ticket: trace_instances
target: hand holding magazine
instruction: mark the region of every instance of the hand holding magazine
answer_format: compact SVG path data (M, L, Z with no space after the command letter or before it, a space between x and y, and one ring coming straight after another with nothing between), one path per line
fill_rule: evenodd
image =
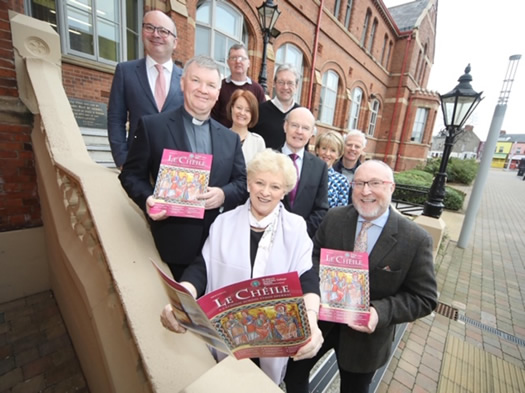
M209 293L196 300L187 289L166 275L158 265L152 261L162 279L171 303L174 315L180 324L197 335L206 343L220 351L234 356L238 359L261 357L284 357L293 356L310 338L311 334L307 313L297 272L287 273L251 279L230 285Z

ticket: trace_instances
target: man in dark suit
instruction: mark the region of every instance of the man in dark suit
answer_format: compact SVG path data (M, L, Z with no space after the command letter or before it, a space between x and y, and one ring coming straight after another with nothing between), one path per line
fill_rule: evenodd
M437 304L437 287L434 272L431 237L425 230L390 208L391 197L395 187L392 170L382 161L370 160L360 165L355 172L352 197L353 205L330 209L314 237L313 265L318 267L321 248L352 251L358 234L364 222L370 222L367 239L363 245L369 255L370 318L368 326L359 326L352 322L348 324L321 322L325 342L314 359L295 362L289 361L286 379L288 393L308 393L308 376L311 368L319 358L331 348L335 348L341 379L341 392L367 392L375 371L386 363L390 355L396 324L414 321L431 313Z
M328 209L328 177L326 164L319 158L308 152L305 148L314 132L315 128L315 119L313 115L307 108L299 107L289 112L284 121L284 129L286 140L281 152L290 156L298 172L298 181L295 188L285 196L283 203L286 209L303 217L306 221L309 235L313 237Z
M168 264L175 279L179 279L185 269L199 254L209 231L210 226L221 210L230 210L247 200L245 163L238 135L210 118L210 112L217 99L221 82L219 67L210 57L198 56L186 62L181 81L181 88L184 94L184 105L176 110L143 117L139 123L132 146L119 178L128 195L147 215L156 246L163 261ZM154 183L157 176L164 148L174 150L213 154L208 191L197 198L205 201L205 213L203 219L172 217L166 217L165 212L151 214L150 210L155 204L153 197Z
M114 161L117 167L121 168L125 161L140 118L145 115L169 111L182 105L183 97L180 87L180 78L183 71L172 62L172 54L177 45L176 26L172 19L162 12L157 10L146 13L143 19L142 37L146 54L146 58L119 63L116 68L110 94L108 108L108 137ZM159 94L165 99L160 108L155 97L158 77ZM129 120L129 134L126 130L126 124ZM162 76L158 70L159 66L162 70Z

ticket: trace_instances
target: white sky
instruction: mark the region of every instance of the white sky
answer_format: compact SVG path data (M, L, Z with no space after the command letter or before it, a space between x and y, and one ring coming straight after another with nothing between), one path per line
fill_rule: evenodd
M427 88L442 94L449 92L458 84L457 80L464 72L465 67L470 63L473 80L471 84L473 89L478 92L483 91L483 99L466 124L474 125L474 131L482 141L486 139L507 71L510 56L517 54L523 55L517 68L502 127L509 134L525 133L524 119L525 103L525 23L523 19L521 0L499 0L495 2L484 0L439 0L435 58ZM406 0L382 0L389 7L410 2ZM443 127L442 113L440 109L434 133Z

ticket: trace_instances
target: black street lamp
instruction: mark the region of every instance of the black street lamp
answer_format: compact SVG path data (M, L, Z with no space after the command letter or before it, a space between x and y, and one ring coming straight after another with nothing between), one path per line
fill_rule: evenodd
M278 10L278 6L271 0L265 0L261 6L257 7L261 29L263 34L263 49L261 70L259 76L259 83L263 88L266 94L267 90L267 46L271 36L277 37L274 31L274 27L281 12Z
M446 94L440 96L442 110L446 129L445 134L446 136L444 149L439 170L434 179L427 200L424 205L423 215L438 218L441 216L444 206L443 202L445 195L445 186L447 177L446 170L451 152L454 144L458 136L464 131L463 127L466 121L482 99L480 94L473 90L470 83L472 80L470 73L470 63L465 70L465 74L458 79L459 83L453 90Z

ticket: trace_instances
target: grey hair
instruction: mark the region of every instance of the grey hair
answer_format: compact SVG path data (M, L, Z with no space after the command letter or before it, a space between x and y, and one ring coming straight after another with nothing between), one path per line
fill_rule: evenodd
M243 43L237 43L235 44L234 44L229 48L228 55L229 56L232 50L236 50L243 49L248 56L248 51L246 47Z
M295 77L295 81L297 85L298 84L300 79L300 75L298 71L293 65L289 64L280 64L275 71L274 76L274 82L278 81L277 80L277 77L280 72L289 71L293 73Z
M356 129L352 129L354 130L351 130L346 134L344 140L345 142L345 144L349 136L357 136L361 138L362 140L363 149L365 146L366 148L367 140L365 134L361 131Z
M182 74L183 78L186 75L187 71L191 65L195 63L200 67L205 68L216 71L218 75L219 81L220 83L221 77L220 69L215 60L208 56L201 55L197 55L192 58L185 63Z
M284 181L284 185L285 193L289 193L294 188L297 181L297 172L291 159L286 155L268 148L256 154L247 164L247 179L249 183L258 173L269 172L273 174L282 174Z

